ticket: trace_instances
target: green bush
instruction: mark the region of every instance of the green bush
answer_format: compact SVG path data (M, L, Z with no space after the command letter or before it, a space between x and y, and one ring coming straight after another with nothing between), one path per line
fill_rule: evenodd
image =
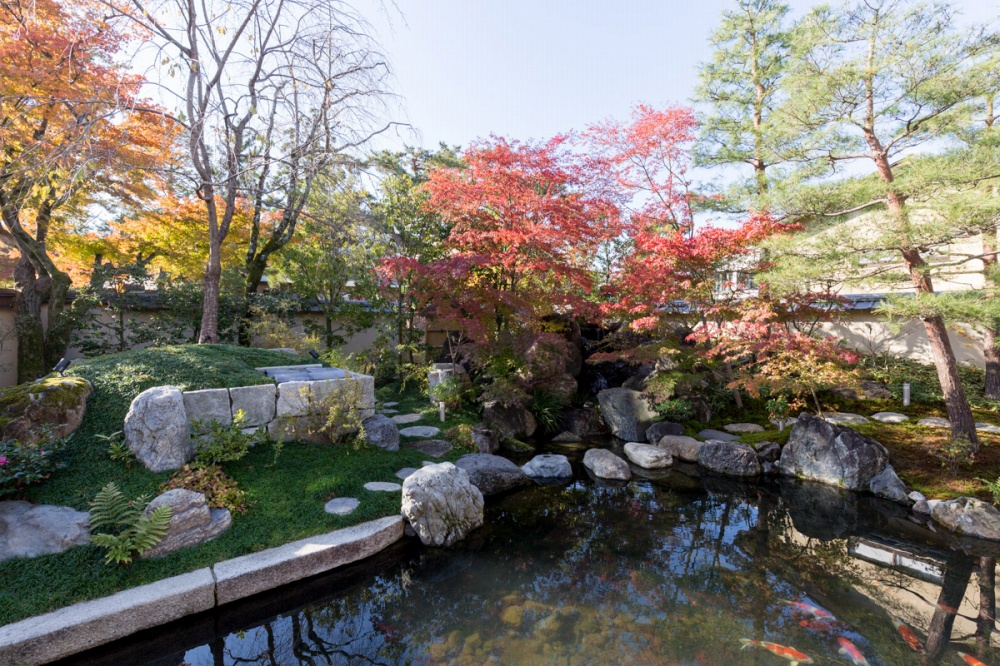
M194 461L194 467L206 467L225 462L234 462L242 459L253 445L266 441L267 435L263 426L252 433L244 433L246 418L240 409L228 426L214 421L207 422L193 421L196 436L200 438Z
M140 555L157 545L166 533L172 514L172 509L168 506L160 506L153 510L149 516L142 515L148 503L146 495L130 502L113 481L104 486L91 503L90 528L94 531L103 528L110 530L92 534L91 542L95 545L106 549L105 563L130 564L136 556Z
M470 404L475 401L476 393L467 375L461 374L448 376L431 389L431 398L438 402L444 402L447 407L454 410L465 404Z
M562 412L568 406L568 402L552 392L537 388L532 394L532 401L529 409L544 432L555 432L562 426Z
M49 432L45 432L43 438L38 444L26 443L15 440L0 440L0 497L21 491L28 485L40 482L50 477L53 471L64 466L61 455L66 446L66 440L54 437Z

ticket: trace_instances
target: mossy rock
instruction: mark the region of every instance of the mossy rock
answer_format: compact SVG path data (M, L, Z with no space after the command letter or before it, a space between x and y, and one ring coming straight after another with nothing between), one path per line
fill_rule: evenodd
M36 444L44 439L46 429L57 437L66 437L73 433L82 421L86 410L87 399L92 391L91 383L81 377L48 376L39 380L0 390L0 439L13 440Z

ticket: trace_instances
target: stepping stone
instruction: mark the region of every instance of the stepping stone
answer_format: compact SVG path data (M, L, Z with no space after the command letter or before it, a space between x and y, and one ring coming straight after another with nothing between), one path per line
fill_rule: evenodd
M1000 426L980 422L976 422L975 426L978 431L990 434L1000 434Z
M939 428L951 428L950 420L940 417L926 417L917 421L917 425L926 427Z
M398 424L405 424L417 422L423 418L422 414L413 413L409 414L396 415L391 417L394 422Z
M824 415L823 419L830 423L836 425L860 425L869 422L868 418L858 414L850 413L842 413L837 412Z
M723 425L724 430L730 433L737 434L743 434L764 432L764 427L753 423L735 423L731 424Z
M439 428L432 426L411 426L399 430L400 435L407 437L415 437L428 438L437 436L441 432Z
M672 465L672 456L668 451L653 445L642 443L626 443L624 446L624 452L629 461L638 466L645 469L659 469Z
M402 490L402 486L398 483L386 482L368 482L363 485L365 490L376 492L399 492Z
M452 444L444 440L433 439L425 440L409 442L404 442L402 446L408 448L414 449L433 457L442 457L452 450ZM426 464L438 464L436 463L425 463Z
M391 409L383 409L380 413L384 415L390 415L397 414L399 410Z
M891 424L898 424L903 423L909 420L909 417L903 414L892 412L879 412L871 416L871 419L884 423Z
M399 405L399 402L385 402L384 404L383 402L383 407L387 408L391 408L395 407Z
M730 442L739 440L740 436L718 430L712 429L705 429L696 434L697 436L705 440L712 440Z
M334 498L326 503L324 507L325 512L335 515L349 515L359 506L360 502L357 498Z
M400 479L404 480L418 470L415 468L409 467L405 467L395 472L395 476Z

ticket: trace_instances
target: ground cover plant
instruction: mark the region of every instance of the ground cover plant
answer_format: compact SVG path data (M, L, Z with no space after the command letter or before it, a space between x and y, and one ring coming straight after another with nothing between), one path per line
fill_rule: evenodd
M273 443L256 444L243 458L217 465L245 492L245 513L235 515L232 528L213 541L152 560L137 558L129 566L107 566L104 551L96 546L77 547L60 554L1 562L0 625L213 564L219 561L373 519L400 513L400 494L364 491L362 485L370 481L399 481L393 474L402 467L420 467L427 454L404 447L394 453L367 446L306 444L287 441L276 458ZM270 381L254 367L312 361L277 352L220 345L193 345L134 351L103 357L75 365L71 371L89 379L95 387L84 423L69 440L66 453L68 464L44 484L27 488L21 497L35 503L65 504L83 511L108 482L114 481L125 497L157 496L173 473L153 474L134 461L111 460L107 437L118 431L133 396L149 387L171 383L186 390L256 384ZM379 388L378 400L399 402L398 410L424 413L421 423L438 425L444 430L476 421L475 414L453 410L443 424L425 394L412 387L400 393L398 385ZM350 516L331 516L322 510L327 499L346 496L360 498L361 506ZM443 459L454 460L467 451L457 447Z

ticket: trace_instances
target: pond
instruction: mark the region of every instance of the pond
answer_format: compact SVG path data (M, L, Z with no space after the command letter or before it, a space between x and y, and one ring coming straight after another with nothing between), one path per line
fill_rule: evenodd
M569 485L539 486L487 502L486 526L451 550L424 549L410 539L361 564L239 604L155 630L75 659L72 663L96 663L205 666L247 664L785 664L793 663L962 664L959 650L996 664L992 636L994 547L984 543L958 543L914 522L896 505L799 482L736 484L716 477L699 478L695 469L675 470L617 485L595 482L575 463L575 480Z

